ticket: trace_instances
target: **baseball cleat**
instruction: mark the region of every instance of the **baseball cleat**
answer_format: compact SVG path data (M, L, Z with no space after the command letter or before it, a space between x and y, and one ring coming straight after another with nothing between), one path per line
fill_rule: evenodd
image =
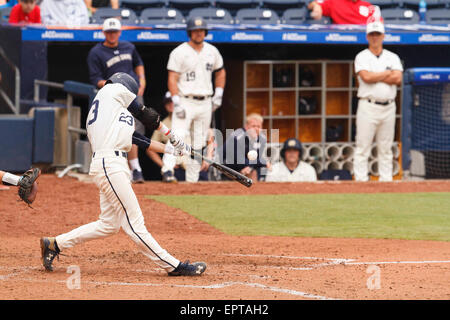
M174 175L172 171L167 171L163 173L162 177L162 181L165 182L171 183L176 182L177 182L177 180Z
M181 261L177 268L167 274L170 276L200 276L206 269L206 263L202 262L196 262L192 264L189 263L189 261L184 262L183 264Z
M144 183L144 178L142 172L143 171L139 171L135 169L134 169L132 173L132 183Z
M56 239L54 238L47 238L45 237L40 239L41 254L43 266L45 267L46 271L53 271L53 269L52 264L55 257L59 256L60 251L56 243Z

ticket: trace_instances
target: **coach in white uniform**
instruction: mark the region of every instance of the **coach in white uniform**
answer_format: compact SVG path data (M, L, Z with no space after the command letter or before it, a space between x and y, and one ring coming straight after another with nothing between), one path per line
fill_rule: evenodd
M354 167L355 181L368 181L368 160L372 144L375 138L377 145L380 181L392 181L392 169L393 157L391 149L395 133L395 118L396 110L395 99L397 92L397 85L401 85L403 68L398 55L383 48L384 32L384 24L380 21L375 21L367 24L366 35L369 44L368 48L359 53L355 59L355 72L358 76L359 86L357 95L359 99L356 121L356 149L354 159Z
M302 146L300 141L294 138L290 138L284 142L280 155L283 160L274 164L266 177L266 182L312 182L317 181L317 175L315 169L309 164L301 160L302 154Z
M143 253L171 275L200 275L207 268L205 263L182 263L161 247L146 229L143 215L136 196L131 185L130 176L127 160L127 153L131 148L132 142L143 149L180 155L187 153L183 141L171 133L169 129L160 122L159 116L155 111L140 104L136 98L138 91L138 84L132 77L125 73L117 73L108 79L104 87L100 89L94 99L88 115L86 127L93 154L89 172L100 191L100 215L97 221L79 227L67 233L61 234L56 237L46 237L41 239L42 262L46 270L53 271L52 264L55 257L63 250L70 248L80 243L109 236L118 232L122 228L140 248ZM135 131L135 124L134 117L138 118L148 129L161 131L171 140L172 144L163 144L151 140Z
M187 25L187 30L190 40L181 44L170 53L168 64L168 87L174 103L174 111L172 117L172 125L177 135L184 139L190 134L193 149L199 151L206 146L208 132L211 122L212 111L221 106L226 75L222 56L216 47L204 41L207 31L207 24L202 18L198 17L188 20ZM197 160L191 159L186 169L186 181L191 182L198 181L200 170L205 169L206 162L201 163ZM175 162L173 157L165 155L163 161L164 165L162 169L162 175L172 175ZM213 97L212 76L214 72L215 93Z

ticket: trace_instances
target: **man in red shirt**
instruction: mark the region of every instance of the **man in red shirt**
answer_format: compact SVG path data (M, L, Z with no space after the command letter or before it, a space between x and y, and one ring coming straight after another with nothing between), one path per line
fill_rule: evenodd
M36 0L19 0L19 3L14 6L11 11L9 19L9 23L41 23L41 19L40 8L36 4Z
M362 24L366 25L368 18L374 14L375 10L375 6L371 5L369 2L357 0L317 0L310 3L307 8L311 10L311 16L316 20L318 20L325 16L331 17L334 24Z

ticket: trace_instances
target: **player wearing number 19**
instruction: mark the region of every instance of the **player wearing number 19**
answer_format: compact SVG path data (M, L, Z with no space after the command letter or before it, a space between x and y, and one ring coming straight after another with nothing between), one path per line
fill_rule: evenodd
M140 248L143 253L171 275L175 276L182 275L190 276L202 274L206 268L206 263L182 263L161 247L146 229L142 212L130 182L130 173L127 162L127 153L130 149L132 143L142 148L161 153L165 152L178 156L189 153L189 148L160 121L160 117L153 109L143 106L136 97L138 92L138 85L132 77L125 73L116 73L106 81L105 86L98 91L89 112L86 127L93 154L89 172L100 191L100 215L97 221L87 224L53 238L41 238L41 246L42 262L46 270L51 271L54 258L63 250L85 241L102 238L116 233L122 228ZM140 120L150 131L159 130L170 138L171 144L166 145L151 140L135 131L134 120L133 116Z
M206 144L212 117L212 112L221 106L226 77L222 56L216 47L204 41L208 31L207 25L202 17L194 17L187 22L187 32L190 40L178 46L170 53L167 67L168 71L168 88L171 94L174 105L174 111L172 115L172 126L178 135L183 138L190 134L193 149L200 153ZM198 160L191 160L186 167L186 182L197 182L199 178L199 172L207 167L206 161L201 164ZM173 174L175 162L172 156L164 155L162 173L167 182ZM215 90L214 92L211 80L214 72L214 80Z

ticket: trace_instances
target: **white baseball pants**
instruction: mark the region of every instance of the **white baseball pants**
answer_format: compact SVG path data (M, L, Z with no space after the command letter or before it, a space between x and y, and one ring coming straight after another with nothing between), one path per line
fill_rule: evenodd
M207 98L204 100L195 100L195 99L180 97L180 105L185 109L186 113L185 119L178 118L174 112L172 115L172 131L177 135L184 140L190 135L191 146L196 150L201 150L206 144L208 131L210 127L212 114L212 107L211 98ZM198 182L201 165L199 161L190 158L186 166L186 181L191 182ZM176 163L176 158L172 155L164 154L162 172L173 171Z
M56 237L57 245L61 250L73 247L77 244L87 241L106 237L118 233L121 227L125 232L138 246L142 252L159 266L169 272L178 266L180 261L173 257L159 245L145 227L144 218L137 199L130 182L130 175L126 158L114 155L110 156L96 152L95 158L91 161L91 170L90 174L94 174L94 181L100 191L100 208L101 212L98 220L94 222L81 226L69 232Z
M371 103L364 99L359 99L358 108L356 118L356 148L354 158L354 172L356 181L369 181L368 170L368 161L372 145L375 137L377 145L379 175L380 175L379 181L392 181L392 168L393 156L391 148L393 143L395 132L395 113L396 107L394 101L391 105L384 106Z

